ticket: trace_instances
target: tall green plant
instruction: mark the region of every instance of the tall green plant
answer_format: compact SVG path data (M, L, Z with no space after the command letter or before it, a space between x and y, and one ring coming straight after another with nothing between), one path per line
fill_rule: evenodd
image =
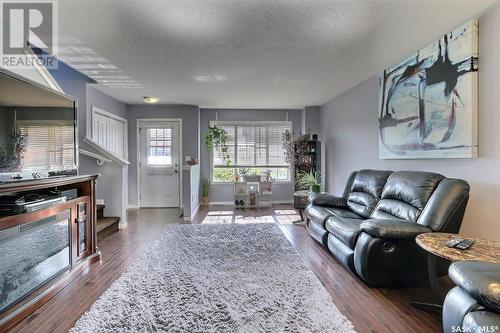
M205 134L204 139L205 144L208 150L211 151L215 148L216 149L220 149L222 154L223 159L229 166L231 163L230 157L228 152L229 148L227 144L228 134L226 130L218 127L214 125L215 126L208 126L208 130Z
M321 174L319 171L315 171L305 172L303 171L298 173L297 180L297 185L302 189L308 189L312 191L313 192L319 192L321 188Z
M209 192L210 188L210 183L208 179L204 179L202 183L202 191L203 197L208 197Z

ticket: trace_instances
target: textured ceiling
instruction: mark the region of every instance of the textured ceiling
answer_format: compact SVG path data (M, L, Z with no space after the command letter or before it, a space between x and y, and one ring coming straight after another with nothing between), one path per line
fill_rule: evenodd
M482 12L497 0L346 0L342 1L310 0L151 0L143 1L121 0L60 0L59 4L60 40L60 54L61 58L101 83L99 88L117 99L130 104L142 103L142 95L158 96L161 103L181 103L220 108L281 108L323 104L346 90Z

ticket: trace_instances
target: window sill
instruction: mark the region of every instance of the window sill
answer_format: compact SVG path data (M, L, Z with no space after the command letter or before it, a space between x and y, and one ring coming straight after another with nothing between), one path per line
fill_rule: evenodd
M211 185L215 186L224 185L231 185L231 186L235 183L233 182L217 182L211 181ZM274 185L291 185L295 184L291 181L277 181L271 184L273 184Z

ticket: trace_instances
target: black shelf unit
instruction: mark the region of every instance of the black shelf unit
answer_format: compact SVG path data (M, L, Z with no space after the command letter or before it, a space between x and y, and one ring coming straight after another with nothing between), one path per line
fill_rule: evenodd
M294 144L295 157L294 168L294 180L297 179L298 173L303 172L317 171L321 171L321 142L317 140L309 140L305 141L295 141ZM295 182L294 187L295 191L300 190L297 185L296 181Z

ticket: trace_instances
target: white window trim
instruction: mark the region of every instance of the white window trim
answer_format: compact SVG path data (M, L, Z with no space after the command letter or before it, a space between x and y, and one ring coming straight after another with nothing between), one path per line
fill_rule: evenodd
M288 126L292 131L293 127L292 121L245 121L213 120L209 122L209 126L226 125L242 125L265 126ZM211 184L216 185L220 185L231 184L234 182L226 181L213 181L213 172L214 168L213 159L213 151L209 151L209 157L210 164L209 171L209 180ZM289 184L293 183L292 178L292 166L288 166L289 172L289 180L276 180L274 184ZM260 166L247 166L244 165L240 166L217 166L223 168L254 168ZM278 166L271 165L261 166L264 167L268 167L285 168L282 165ZM237 140L235 137L235 145L237 144Z

